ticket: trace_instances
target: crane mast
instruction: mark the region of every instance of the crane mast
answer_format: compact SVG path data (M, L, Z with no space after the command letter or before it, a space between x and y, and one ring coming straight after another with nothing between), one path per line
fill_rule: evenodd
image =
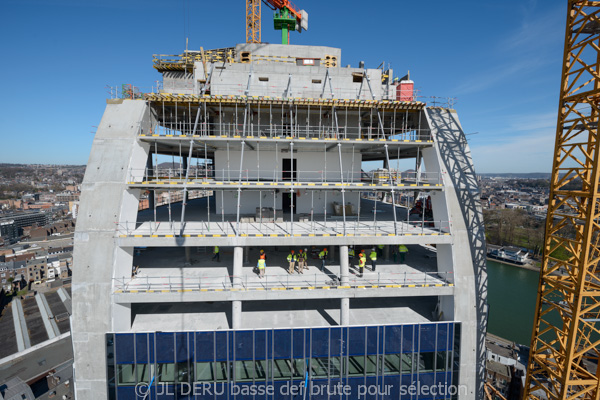
M525 399L597 399L600 394L598 389L600 368L592 373L589 365L598 364L600 339L600 278L599 274L600 248L600 166L598 121L600 112L600 1L569 0L567 18L557 126L548 211L546 225L544 254L542 263L525 391Z
M246 0L246 43L261 43L261 0Z
M289 30L296 30L300 31L308 29L308 15L304 10L300 10L288 0L246 0L246 43L261 43L261 3L263 2L270 8L275 11L274 16L274 29L282 31L282 44L289 44Z

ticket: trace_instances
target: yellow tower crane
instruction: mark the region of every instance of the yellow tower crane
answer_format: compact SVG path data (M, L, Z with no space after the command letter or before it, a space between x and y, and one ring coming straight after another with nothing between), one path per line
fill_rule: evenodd
M545 237L544 255L541 269L530 356L524 394L526 399L598 399L600 395L599 386L600 367L594 371L600 357L600 190L600 156L598 123L600 114L600 1L569 0L567 18L557 127Z
M246 0L246 43L261 43L261 0Z
M301 10L288 0L246 0L246 43L261 43L261 3L264 2L270 9L275 11L273 19L274 23L274 29L282 31L282 44L289 44L289 30L296 30L300 32L308 29L308 14L303 10Z

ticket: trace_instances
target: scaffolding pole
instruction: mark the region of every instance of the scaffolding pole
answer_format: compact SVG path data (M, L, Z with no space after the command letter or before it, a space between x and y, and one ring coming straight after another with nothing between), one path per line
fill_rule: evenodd
M343 181L344 183L343 176L342 156L341 149L341 143L338 143L339 162L340 174L340 178L342 186L341 192L342 196L342 205L343 227L343 234L346 235L346 212L345 207L346 209L345 198L345 191L343 187Z

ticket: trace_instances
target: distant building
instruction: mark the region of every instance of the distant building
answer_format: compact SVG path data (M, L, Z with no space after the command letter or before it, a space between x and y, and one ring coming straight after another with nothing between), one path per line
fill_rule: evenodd
M2 288L8 291L11 290L12 282L14 280L19 280L23 275L23 277L27 276L27 263L24 261L10 261L0 263L0 281Z
M41 259L36 259L31 261L27 263L27 277L29 281L40 281L46 278L47 274L47 262L45 258Z
M500 363L489 359L486 363L486 382L490 383L493 386L506 398L509 390L511 379L511 371L509 366Z
M10 242L16 241L23 233L23 228L30 226L43 226L49 224L50 216L44 212L22 212L20 213L13 213L0 217L0 235Z

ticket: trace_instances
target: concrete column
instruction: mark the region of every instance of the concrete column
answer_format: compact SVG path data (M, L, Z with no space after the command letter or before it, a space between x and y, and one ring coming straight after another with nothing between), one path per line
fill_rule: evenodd
M234 288L241 286L243 269L242 270L243 264L243 257L244 251L243 247L238 246L234 247L233 260L233 278L232 283Z
M243 252L243 263L246 264L250 264L249 255L249 247L247 247Z
M185 246L185 263L187 264L191 264L191 247L187 246Z
M181 172L185 178L186 175L186 173L188 166L188 161L187 156L183 156L182 159L183 159L182 164L182 168ZM188 199L188 192L184 190L183 195L184 195L183 200L182 198L183 203L187 203Z
M345 245L340 247L340 280L342 286L348 285L349 279L349 272L348 251L348 247L349 246Z
M242 327L242 302L238 300L234 301L232 301L232 329L241 329Z
M243 247L238 246L234 247L233 258L233 269L232 286L235 288L241 287L242 280L244 251ZM242 304L240 300L236 301L232 301L232 329L241 329L242 315Z
M131 328L132 319L131 316L131 303L114 303L112 315L113 315L113 331L129 331Z
M330 262L334 262L335 260L335 246L330 246L329 249L329 260Z
M383 253L384 258L386 261L390 261L390 245L385 245L384 248L384 255Z
M152 159L152 153L149 153L147 160L146 168L147 172L147 179L151 178L150 177L154 176L154 171ZM149 210L153 210L155 206L154 195L155 194L154 190L149 190L148 197Z
M349 284L349 272L348 249L348 245L344 245L339 247L340 267L340 277L341 285L345 286ZM342 298L340 305L340 325L344 326L349 324L349 298Z
M349 325L350 323L349 318L349 309L350 311L349 302L349 298L343 298L341 299L340 318L340 325L345 326Z

